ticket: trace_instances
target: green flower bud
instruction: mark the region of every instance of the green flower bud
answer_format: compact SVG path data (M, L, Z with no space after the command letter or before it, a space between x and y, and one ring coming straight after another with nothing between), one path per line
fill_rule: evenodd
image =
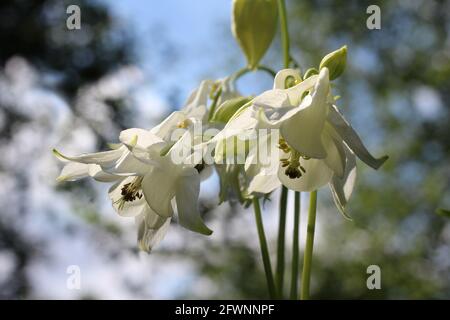
M253 99L250 97L237 97L228 100L222 103L216 110L211 120L212 122L216 122L227 123L234 114L244 105Z
M343 72L345 68L346 64L347 50L347 46L343 46L343 47L337 50L326 55L322 60L320 64L320 69L326 66L329 70L329 77L331 81L339 77Z
M255 68L259 63L269 47L275 35L277 27L278 11L276 0L233 0L232 19L232 32L244 53L247 59L248 64L250 68Z

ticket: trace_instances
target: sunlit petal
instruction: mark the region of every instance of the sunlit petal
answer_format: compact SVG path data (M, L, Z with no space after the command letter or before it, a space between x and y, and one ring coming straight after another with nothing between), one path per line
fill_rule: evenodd
M135 218L138 226L138 240L139 248L144 251L149 253L164 237L166 234L170 225L171 218L163 218L153 212L149 206L146 206L144 212Z
M175 194L175 182L176 184L175 176L169 171L154 167L144 176L142 183L142 188L146 202L159 216L166 218L172 216L172 210L171 201Z
M63 168L60 174L57 178L56 180L59 182L68 181L75 181L83 178L88 176L89 174L89 166L90 165L81 163L73 162L68 162Z
M175 196L177 206L179 222L182 226L192 231L207 235L213 234L212 232L203 222L198 209L198 201L200 186L200 177L194 168L190 170L178 178L175 188L176 195Z
M333 175L333 171L327 166L323 160L313 159L303 160L302 159L301 164L306 172L302 172L302 176L299 178L292 179L285 174L285 168L280 166L278 177L283 185L292 190L303 192L310 192L316 190L325 185L330 181Z
M347 160L346 165L346 169L344 174L342 178L334 175L330 183L330 189L331 189L334 201L339 210L347 219L351 219L345 211L345 207L352 193L355 184L357 172L356 167L356 158L352 151L347 147L345 147L345 151Z
M356 156L368 165L377 170L388 158L388 156L384 156L380 158L374 158L366 148L360 138L356 132L340 113L336 106L330 106L328 115L327 120L341 137L352 151L356 154Z

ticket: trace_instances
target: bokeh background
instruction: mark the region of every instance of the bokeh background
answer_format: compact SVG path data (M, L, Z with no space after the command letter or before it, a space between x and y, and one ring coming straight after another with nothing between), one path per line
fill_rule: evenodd
M149 256L136 250L136 228L132 219L118 217L111 208L106 192L108 187L88 180L58 185L55 180L62 165L50 154L53 147L70 154L98 150L115 141L120 130L129 127L152 127L172 111L182 106L187 95L204 78L216 79L229 75L246 64L230 32L230 0L163 1L1 0L0 5L0 299L14 299L247 298L268 298L252 212L233 204L217 205L218 181L214 176L202 186L201 207L208 225L215 231L211 238L194 234L173 224L165 240ZM365 299L450 298L450 219L435 214L437 207L450 208L450 2L433 0L353 1L310 0L287 2L293 56L304 69L318 64L323 55L345 44L349 47L348 68L335 84L342 97L338 104L375 155L389 154L390 160L378 171L359 165L357 186L348 209L355 222L345 221L333 206L329 192L325 187L319 194L318 225L313 263L312 294L314 298L339 299L361 298ZM276 192L265 206L264 220L272 254L275 250L278 198ZM244 76L239 82L239 89L245 94L256 94L271 87L271 77L258 73ZM71 3L81 7L81 30L66 30L66 8ZM382 21L381 30L368 30L366 8L371 4L380 5ZM367 267L374 264L381 267L381 290L367 290ZM281 68L280 42L277 37L263 62L275 69ZM71 290L67 287L68 269L73 264L81 270L81 290ZM286 258L290 261L292 215L288 215ZM302 218L301 236L304 241L305 222ZM302 203L305 217L307 202L305 194ZM288 263L285 279L290 277Z

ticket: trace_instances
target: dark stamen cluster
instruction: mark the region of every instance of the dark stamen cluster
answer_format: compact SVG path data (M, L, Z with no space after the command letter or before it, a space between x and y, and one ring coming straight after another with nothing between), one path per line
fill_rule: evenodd
M136 198L141 199L143 195L142 194L139 190L135 190L133 187L132 183L127 183L122 187L121 192L122 197L123 201L127 202L131 202L136 200Z

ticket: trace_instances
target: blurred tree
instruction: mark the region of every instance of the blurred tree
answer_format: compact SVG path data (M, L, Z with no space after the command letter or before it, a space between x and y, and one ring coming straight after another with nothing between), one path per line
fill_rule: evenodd
M40 85L62 92L76 118L89 124L89 119L83 119L84 115L74 108L74 102L80 87L98 80L107 74L132 61L133 57L133 38L124 28L115 23L108 9L98 2L79 0L74 1L42 0L31 1L21 0L6 0L0 2L0 70L6 67L6 63L15 57L23 58L37 68L37 72L44 74L45 80ZM26 271L31 259L42 253L44 243L37 242L22 231L21 224L11 220L11 216L25 218L29 213L28 204L23 202L15 208L4 204L0 210L0 254L12 261L13 271L4 281L0 279L0 298L4 299L29 297L29 275ZM1 122L0 131L2 150L13 144L14 137L18 135L18 128L32 127L32 117L15 106L0 99ZM4 177L14 173L16 182L10 188L18 199L25 199L30 190L30 180L21 172L12 172L4 161L0 161L0 174ZM81 7L82 23L81 30L66 30L66 9L69 4L75 4ZM110 107L112 114L120 112L120 101L111 100L106 102ZM105 145L106 139L96 130L99 145ZM22 60L16 60L14 66L22 66ZM88 185L84 183L84 192L90 193ZM125 125L118 122L119 127ZM6 95L8 91L0 93ZM114 228L108 224L107 228Z

